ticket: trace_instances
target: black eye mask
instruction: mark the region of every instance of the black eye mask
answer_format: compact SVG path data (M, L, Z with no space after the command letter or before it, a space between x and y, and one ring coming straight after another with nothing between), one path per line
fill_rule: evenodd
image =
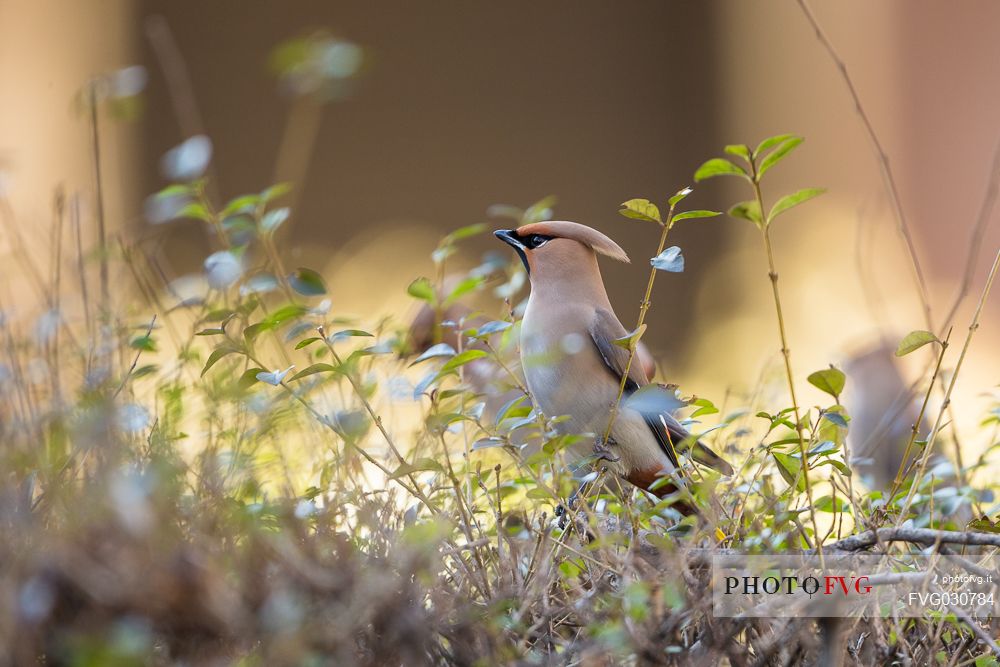
M526 270L530 274L530 269L525 251L528 249L534 249L539 248L554 237L540 234L519 235L515 230L496 230L494 235L515 249L519 256Z

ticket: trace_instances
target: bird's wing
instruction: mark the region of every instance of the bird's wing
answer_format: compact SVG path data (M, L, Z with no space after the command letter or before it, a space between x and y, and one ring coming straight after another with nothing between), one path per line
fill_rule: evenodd
M644 414L644 419L667 457L675 468L680 468L676 450L691 447L691 457L698 462L718 470L727 475L733 475L733 470L728 463L699 441L691 442L691 435L668 411L657 414ZM627 335L627 331L613 313L604 309L598 309L590 327L590 333L600 355L609 370L620 383L628 362L629 353L625 348L615 345L614 341ZM628 373L624 396L628 396L639 388L650 383L637 358L633 360Z

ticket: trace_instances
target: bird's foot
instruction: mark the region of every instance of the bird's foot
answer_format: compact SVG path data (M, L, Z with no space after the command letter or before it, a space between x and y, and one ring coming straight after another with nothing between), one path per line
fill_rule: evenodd
M595 462L598 461L619 462L621 457L613 452L610 448L619 444L612 438L610 437L605 441L599 439L595 444L594 448Z

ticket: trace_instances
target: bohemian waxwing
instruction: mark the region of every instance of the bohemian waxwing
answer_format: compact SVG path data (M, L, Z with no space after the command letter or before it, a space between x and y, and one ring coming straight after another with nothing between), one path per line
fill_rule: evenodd
M607 236L589 227L568 221L547 221L526 225L514 230L498 230L493 234L516 249L529 275L531 290L521 328L521 359L526 383L536 407L549 417L566 416L557 428L566 433L594 433L599 440L604 435L627 361L629 351L613 343L627 334L609 302L597 261L597 253L628 263L627 254ZM606 447L610 451L609 470L645 491L661 477L680 467L675 452L686 444L689 434L666 410L656 413L644 408L641 412L631 406L628 397L651 382L641 364L632 362L624 396ZM691 448L692 458L730 476L733 471L729 464L699 442ZM677 490L672 484L665 484L652 493L663 496ZM582 457L594 452L588 448L574 451Z

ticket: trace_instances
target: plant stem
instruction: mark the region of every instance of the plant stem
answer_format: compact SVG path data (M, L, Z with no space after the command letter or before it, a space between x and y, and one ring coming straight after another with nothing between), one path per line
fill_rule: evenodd
M942 405L930 434L914 478L915 482L922 477L947 411L956 382L974 333L979 328L979 320L985 303L1000 267L1000 251L998 251L975 311L962 349L951 377ZM901 525L911 504L917 487L914 482L910 488L897 519L897 528Z
M787 381L795 417L795 427L799 442L799 450L801 459L800 470L803 477L816 544L817 551L821 558L823 554L818 527L809 472L808 454L801 421L800 410L795 389L794 377L779 290L778 283L779 278L775 264L769 233L764 204L755 163L753 163L753 175L752 182L755 199L759 207L762 219L761 230L768 263L769 275L776 312Z
M949 345L951 329L949 329L948 334L942 343L931 378L917 417L911 428L911 434L906 446L888 498L890 502L897 492L904 478L911 450L918 434L920 425L923 421L926 409L937 378L939 375L944 356Z
M607 443L620 410L620 405L629 376L631 367L636 354L638 339L629 346L629 352L624 370L622 374L619 388L601 443L602 447ZM651 304L651 296L658 268L652 267L650 272L643 300L641 304L636 330L641 329ZM668 234L672 226L674 207L670 207L666 221L661 225L662 229L657 250L654 257L662 253L664 249Z

